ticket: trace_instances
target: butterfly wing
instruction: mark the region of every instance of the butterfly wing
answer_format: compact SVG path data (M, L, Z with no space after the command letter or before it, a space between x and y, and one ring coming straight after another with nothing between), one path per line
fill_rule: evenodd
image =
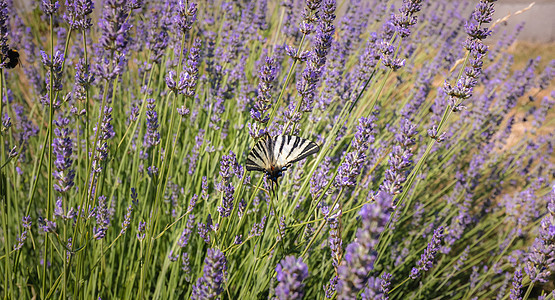
M247 171L269 171L275 160L273 155L274 151L274 144L273 139L269 136L257 142L250 152L247 158L246 163L246 167Z
M287 167L291 164L295 162L299 161L309 156L318 152L320 148L317 144L309 140L301 138L297 136L279 135L274 138L274 143L273 152L276 159L275 165L280 168L283 167Z

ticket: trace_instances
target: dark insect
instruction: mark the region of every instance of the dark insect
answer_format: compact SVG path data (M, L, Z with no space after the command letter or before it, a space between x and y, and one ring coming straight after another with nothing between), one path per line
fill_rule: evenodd
M14 49L9 49L6 56L4 58L3 56L2 63L3 63L5 68L11 69L16 67L20 62L19 56L20 58L20 56L18 51Z
M273 137L268 135L254 145L248 156L246 162L246 169L249 171L263 171L269 179L276 185L277 181L292 163L299 161L319 151L319 146L313 142L296 136L280 135Z

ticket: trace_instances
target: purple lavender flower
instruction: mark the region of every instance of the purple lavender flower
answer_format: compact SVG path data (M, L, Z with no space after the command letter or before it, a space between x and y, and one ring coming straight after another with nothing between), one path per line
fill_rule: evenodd
M73 152L72 147L73 149L72 141L70 137L70 130L68 127L70 121L66 118L61 118L53 123L58 127L53 130L56 136L53 142L53 154L56 158L53 165L57 168L53 173L54 178L59 182L54 184L54 189L61 193L66 193L74 184L75 170L70 168L73 162L71 157Z
M189 3L189 1L179 0L177 7L177 14L174 21L181 34L187 34L191 29L197 17L197 4L193 2ZM188 2L190 6L186 6Z
M512 283L512 287L510 291L510 299L513 300L521 300L522 298L521 294L522 284L523 275L521 270L515 270L513 279Z
M332 299L335 294L336 290L337 283L339 278L337 276L333 276L328 283L324 286L325 296L328 299Z
M506 295L507 288L509 284L509 282L512 277L510 272L505 272L504 274L504 278L500 288L498 288L498 292L496 298L496 300L502 300Z
M315 15L316 11L317 11L321 4L322 0L306 0L306 6L302 14L303 19L299 27L300 32L304 34L305 35L310 35L312 31L313 33L314 27L314 23L315 23L317 19Z
M185 280L188 282L190 282L191 278L190 277L190 269L189 254L186 252L185 251L182 255L182 265L181 269L185 272Z
M253 108L250 113L252 118L258 122L264 124L268 122L270 118L267 112L271 108L272 102L272 97L271 92L275 79L277 78L278 72L277 60L275 56L273 57L266 57L265 63L259 71L259 82L257 92L257 97ZM257 138L254 135L253 138ZM257 126L256 124L252 126ZM252 129L255 131L257 129Z
M433 263L435 259L436 254L438 251L441 244L443 238L444 230L443 226L441 226L435 230L431 240L428 244L426 249L425 249L423 254L421 255L421 259L417 262L417 266L412 269L410 276L412 279L416 279L421 276L423 271L428 271L433 267Z
M147 225L147 223L142 221L139 221L137 229L137 239L141 242L143 241L146 235Z
M110 223L110 215L106 201L106 197L102 195L98 197L98 202L96 208L96 226L94 227L93 234L96 239L100 239L104 238L108 227Z
M366 286L364 290L361 294L361 299L365 300L369 300L380 299L380 300L387 299L383 292L381 291L383 283L381 278L374 277L370 277L367 282Z
M341 210L335 212L335 210L331 212L324 212L324 215L329 226L329 244L331 251L332 257L332 261L333 259L332 265L336 268L338 267L342 257L343 251L342 247L341 228ZM321 210L324 211L324 209Z
M202 43L200 38L196 38L189 52L187 63L184 67L184 72L182 73L183 79L180 79L180 83L183 82L183 86L182 93L191 99L194 97L198 80L198 67L200 63L200 50Z
M494 11L494 4L495 0L481 0L476 6L473 12L470 20L466 22L465 27L466 32L470 38L482 40L491 34L491 31L487 28L481 28L481 25L491 22Z
M20 235L16 238L17 244L13 246L14 251L20 250L22 248L27 237L28 231L30 231L32 222L30 216L24 216L22 219L22 224L23 230Z
M415 142L414 137L417 133L416 126L412 124L406 119L401 119L399 132L395 136L396 145L393 148L389 156L389 163L390 167L384 174L385 179L379 189L388 193L393 196L394 196L402 192L402 186L406 179L408 169L412 164L412 150L411 146L413 146Z
M132 201L132 203L136 206L138 206L138 195L135 188L132 187L131 190L131 196L130 194Z
M233 207L234 193L235 189L232 183L232 179L234 174L241 178L243 171L242 166L238 164L235 154L231 150L228 156L224 155L220 163L220 176L222 177L222 181L220 183L217 187L218 190L223 193L221 206L218 207L218 211L222 217L230 217Z
M538 83L537 84L540 89L546 89L549 87L550 83L555 76L555 60L551 60L549 64L545 67L544 71L539 75L537 79Z
M72 241L73 240L70 236L68 239L67 245L67 249L72 249L73 244ZM69 262L71 258L72 254L72 252L68 250L66 250L66 262Z
M201 197L202 199L206 201L207 200L209 196L208 191L208 181L206 176L203 176L202 179L201 188L202 186Z
M89 15L93 12L94 8L94 4L92 0L66 0L66 10L63 17L69 24L74 30L84 30L89 29L92 25L92 21Z
M62 78L63 78L62 67L65 60L64 54L60 51L56 51L53 58L52 58L43 51L40 51L42 64L47 68L47 74L45 78L46 87L47 93L41 97L41 101L43 105L50 105L51 95L56 95L63 89ZM62 100L58 94L58 99L53 99L53 108L58 109L61 104Z
M260 236L261 236L264 230L266 219L267 221L267 217L265 214L262 218L260 223L254 223L249 233L249 237Z
M2 123L1 132L5 132L9 130L12 126L11 118L7 115L9 114L4 114L3 118L2 119Z
M183 248L187 246L192 233L194 228L195 220L195 216L191 214L191 215L188 216L188 219L185 227L179 239L177 244L181 247Z
M320 195L324 187L328 184L331 179L330 169L331 165L331 161L330 157L325 157L323 162L320 164L316 170L316 172L311 179L311 187L310 192L313 199L317 199Z
M176 82L176 75L174 71L173 70L169 70L167 75L165 79L167 87L175 93L176 93L184 88L184 83L180 81L178 82Z
M335 179L335 186L343 188L346 187L352 187L356 185L356 177L360 174L361 166L366 160L366 152L368 149L370 144L374 141L373 130L375 126L375 117L371 115L367 118L363 117L359 118L359 124L357 127L357 131L352 141L352 145L353 151L346 154L345 162L339 167L337 175Z
M80 59L75 67L76 71L75 76L74 99L82 101L86 101L86 92L89 87L94 83L95 78L93 73L92 73L88 64L84 59Z
M468 37L464 46L469 52L469 67L464 68L464 75L460 77L455 86L452 86L447 80L444 85L444 91L449 97L452 111L459 111L465 108L463 101L472 95L474 86L477 84L477 80L482 72L483 59L488 50L487 46L483 44L481 40L485 39L492 32L487 28L480 28L485 23L489 23L493 14L494 1L486 0L481 0L477 5L470 20L466 23L465 27Z
M333 30L329 33L325 32L323 28L319 28L315 40L315 47L308 58L307 65L301 76L301 77L296 86L298 92L302 99L300 110L304 112L308 112L312 111L316 88L322 74L322 68L325 64L327 55L331 46L331 41L333 34Z
M389 298L389 293L390 289L389 288L391 284L391 281L393 276L389 273L383 273L381 277L381 286L382 298L380 299L384 300L388 300Z
M374 267L373 265L377 255L375 248L378 242L380 235L384 229L390 217L390 211L391 195L381 192L373 198L375 198L374 202L363 206L360 212L360 216L362 221L362 227L358 229L356 234L357 240L348 245L345 251L344 259L337 271L339 276L339 280L337 289L338 299L353 299L366 285L370 272Z
M174 256L173 251L172 249L168 255L168 259L170 262L174 262L178 260L177 259L179 258L179 255L175 255Z
M542 219L540 225L539 234L532 245L526 258L524 270L532 282L537 282L544 283L548 282L551 275L551 270L555 269L555 185L548 196L548 208L549 214Z
M50 16L52 15L59 9L60 5L58 1L44 0L42 0L41 4L41 8L45 15Z
M202 239L203 239L206 244L210 243L210 236L209 234L212 230L211 225L211 221L210 216L207 220L206 224L203 223L199 221L198 224L197 228L197 232Z
M405 0L399 10L400 14L399 15L395 15L393 19L393 23L399 35L403 38L410 36L410 30L417 22L417 18L415 14L420 11L422 6L421 1L417 0Z
M98 134L98 140L96 146L96 150L95 154L93 158L93 172L98 173L102 171L103 167L102 165L105 160L106 162L108 155L108 146L107 141L114 137L115 133L112 124L111 125L112 119L111 111L112 113L112 108L108 106L104 106L104 114L100 126L100 131ZM93 130L96 134L97 129L96 125Z
M133 209L133 205L131 204L130 204L127 209L127 211L124 217L124 220L122 224L121 223L121 228L120 235L124 235L131 222L131 217Z
M307 278L309 274L307 265L302 260L302 258L296 258L293 256L286 256L276 267L276 277L278 284L275 289L276 297L281 300L292 299L302 299L304 294L304 285L303 281Z
M267 4L267 0L260 0L256 2L258 3L254 17L253 23L257 29L264 30L268 29L267 20L266 22Z
M203 276L199 278L193 288L191 299L216 299L223 291L223 286L226 274L227 261L223 253L217 249L209 248L207 251L206 257L204 261Z
M155 31L153 28L147 37L147 45L150 52L150 61L154 63L160 63L164 55L165 51L168 46L170 41L170 37L167 31L166 25L161 27L160 31Z
M8 42L8 36L10 32L10 21L8 16L9 14L7 4L5 0L1 0L0 3L0 53L3 58L7 56L10 48ZM4 59L2 59L1 68L4 68Z
M99 43L105 51L116 52L119 54L124 53L130 39L129 32L131 28L131 24L129 22L129 8L125 5L126 1L124 0L108 0L103 3L104 5L102 12L103 12L98 24L101 30L101 35L99 39Z
M41 222L38 223L40 224L39 227L46 233L56 233L57 225L55 221L50 221L47 219L45 219Z
M149 148L157 146L160 142L160 135L159 130L158 115L155 109L156 108L155 99L150 98L145 101L147 101L146 122L147 130L145 134L144 139L143 145Z

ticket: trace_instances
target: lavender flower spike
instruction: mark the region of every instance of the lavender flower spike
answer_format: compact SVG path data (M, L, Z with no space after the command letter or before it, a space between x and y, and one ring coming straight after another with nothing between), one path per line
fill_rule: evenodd
M433 267L433 263L437 252L442 241L444 230L443 226L441 226L435 230L431 240L424 252L421 256L421 259L417 263L417 267L413 268L410 275L411 279L416 279L421 276L422 271L428 271Z
M218 184L217 189L223 193L222 202L221 206L218 207L218 211L222 217L229 217L233 209L233 205L234 195L235 189L232 183L232 179L234 175L240 176L243 172L242 166L239 165L237 161L236 156L231 150L229 155L223 155L220 165L220 172L219 172L222 177L222 181Z
M272 100L271 93L272 88L278 72L277 65L277 59L274 57L267 57L264 65L259 72L259 81L256 101L252 110L251 108L251 117L260 123L264 124L268 122L270 118L267 112L271 107Z
M287 256L278 264L276 268L278 284L275 290L276 295L279 300L302 299L304 294L304 285L303 281L309 276L307 265L302 261L302 257L297 259L293 256Z
M227 261L223 253L220 250L211 248L206 251L208 252L204 261L203 276L199 278L193 288L191 299L218 299L218 295L222 294Z
M74 184L75 171L71 167L73 161L71 158L73 152L72 148L73 146L71 138L69 137L70 131L68 127L70 121L66 118L61 118L53 123L58 127L53 130L56 136L53 142L53 153L56 158L54 164L57 170L52 172L54 177L59 183L54 184L54 189L61 193L66 193Z
M374 248L377 244L380 236L390 218L390 211L391 195L380 191L375 197L375 202L364 205L360 212L360 216L362 221L362 226L357 230L356 237L356 241L348 245L345 251L344 259L338 269L339 280L337 288L338 299L354 299L358 293L366 286L369 278L369 274L374 268L374 264L377 254Z
M32 224L30 216L26 216L22 218L22 224L23 230L20 235L20 236L16 238L17 244L13 247L16 251L21 249L23 247L24 243L27 238L28 231L31 229L31 224Z

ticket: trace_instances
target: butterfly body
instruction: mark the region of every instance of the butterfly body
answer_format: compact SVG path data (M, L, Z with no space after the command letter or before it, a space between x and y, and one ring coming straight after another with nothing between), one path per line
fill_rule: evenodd
M246 161L246 169L249 171L260 171L265 173L268 179L276 183L279 177L283 176L283 172L287 170L293 163L301 160L319 151L319 146L313 142L296 136L280 135L273 137L268 135L254 145Z

